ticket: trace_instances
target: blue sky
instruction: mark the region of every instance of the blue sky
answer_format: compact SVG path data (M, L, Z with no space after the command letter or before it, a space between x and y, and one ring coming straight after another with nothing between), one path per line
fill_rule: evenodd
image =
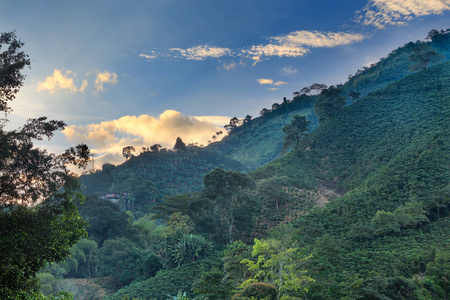
M409 0L323 1L316 0L268 1L163 0L159 1L15 1L3 0L0 6L0 27L2 32L16 30L17 36L25 42L24 49L31 59L31 69L26 71L27 79L17 99L12 105L11 126L20 126L27 118L45 115L51 118L65 120L70 127L46 147L59 152L69 145L80 142L88 143L100 162L121 162L121 148L126 145L147 146L158 143L171 148L179 135L187 142L205 143L232 116L243 117L248 114L256 117L261 109L281 101L282 97L293 98L291 93L315 82L330 84L342 83L359 68L377 61L394 49L410 41L423 40L430 29L445 29L449 27L450 0Z

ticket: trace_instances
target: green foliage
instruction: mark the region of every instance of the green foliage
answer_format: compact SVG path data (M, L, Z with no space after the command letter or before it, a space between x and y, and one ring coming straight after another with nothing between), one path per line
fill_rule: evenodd
M206 174L216 168L239 170L246 170L245 166L234 160L220 155L208 148L193 147L187 147L185 151L171 151L145 152L131 158L121 165L101 171L81 176L81 180L87 194L101 196L112 193L116 195L123 210L131 210L135 216L140 217L148 213L148 209L161 202L163 198L186 193L199 192L203 187L203 179Z
M295 151L299 151L301 142L305 140L306 136L306 132L308 131L308 126L311 122L306 120L306 116L301 116L298 114L293 116L291 123L286 125L282 129L285 135L283 141L283 148L282 153L286 153L288 149L293 147Z
M203 298L214 300L221 300L230 299L230 298L234 285L225 275L223 271L222 271L217 268L213 268L211 271L203 273L199 281L195 282L193 286L194 292L198 294Z
M255 282L245 287L241 293L231 298L237 300L252 299L277 300L277 292L276 287L272 285L267 283Z
M327 89L324 89L318 97L318 99L314 106L314 110L318 117L321 124L324 121L332 118L341 111L342 111L345 106L345 98L341 96L343 90L335 87L331 87Z
M253 247L252 256L256 258L256 262L249 259L244 259L241 263L246 264L251 271L257 272L254 278L250 278L241 285L245 289L248 285L257 281L269 283L276 287L276 299L292 294L295 295L301 293L308 292L306 287L309 282L315 281L310 277L305 275L306 271L302 269L302 263L309 258L304 257L300 254L295 246L287 242L273 239L261 240L255 239Z
M204 183L205 187L202 192L202 196L208 199L208 209L215 218L217 226L216 225L217 235L232 244L236 229L251 228L252 221L252 217L258 207L258 203L249 195L248 190L254 188L255 184L251 177L243 173L235 171L225 171L220 169L216 169L205 176ZM242 224L246 224L245 228Z
M441 61L445 59L445 57L441 55L434 49L432 49L430 45L426 43L421 43L412 49L412 53L409 57L411 63L409 67L411 72L424 70L432 63L436 63Z
M192 263L207 256L211 252L212 248L212 244L203 237L199 235L191 234L184 234L181 238L179 242L175 244L172 250L172 255L175 263L179 266L185 263Z
M161 270L153 277L143 281L132 283L115 294L104 298L106 300L121 300L125 294L131 297L137 297L145 299L152 298L150 299L166 300L168 295L176 294L180 290L186 292L186 296L190 298L194 298L193 285L200 278L202 274L209 272L212 268L217 267L218 258L215 257L210 259L204 259L197 262L181 265L180 267L167 270Z
M123 236L125 230L128 222L127 221L128 216L123 212L120 209L118 205L108 200L100 198L96 196L88 196L84 202L84 203L78 205L78 207L80 214L90 225L87 230L90 238L93 239L101 246L105 240Z

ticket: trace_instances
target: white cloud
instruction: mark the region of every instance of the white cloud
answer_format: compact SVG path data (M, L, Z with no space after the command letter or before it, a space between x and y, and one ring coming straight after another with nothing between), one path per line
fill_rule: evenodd
M279 81L273 84L276 86L278 86L287 85L288 83L281 81Z
M299 71L292 66L286 66L281 69L280 73L284 75L290 75L294 74L298 72Z
M64 75L61 70L54 69L53 74L50 76L46 77L45 81L38 83L36 91L48 91L51 95L57 91L62 90L68 90L73 93L75 93L78 91L83 91L87 84L84 80L80 89L77 88L74 83L74 79L75 75L72 77L73 72L67 70Z
M114 84L118 83L117 74L115 73L110 73L106 71L105 72L97 74L96 81L95 79L95 84L97 91L102 91L104 90L103 86L105 83Z
M278 88L270 87L272 88L266 88L269 90L275 91L280 89Z
M236 67L236 63L234 62L230 62L232 63L224 63L222 66L224 69L228 71L229 70L231 70L235 68Z
M226 48L214 47L207 45L202 45L186 49L178 48L171 48L170 51L174 52L178 52L181 56L189 60L203 60L211 57L216 58L224 56L231 55L232 53L231 49Z
M201 45L189 48L169 48L174 57L200 61L209 58L219 58L224 56L237 57L253 60L253 65L264 60L274 57L296 57L303 56L309 53L311 48L324 47L334 47L342 45L346 45L364 40L365 36L361 34L357 34L342 32L330 32L308 31L296 31L285 35L270 37L268 43L235 49L215 47L208 45ZM150 54L143 53L138 56L151 60L161 56L171 56L167 54L162 55L154 53ZM235 68L236 64L233 63L229 64L224 64L223 68L227 70ZM287 70L285 72L292 72L293 70Z
M380 29L381 29L388 25L405 25L410 20L416 17L424 16L443 13L445 11L450 10L450 0L370 0L361 12L357 13L356 21L365 25L372 25Z
M274 80L273 82L273 79L266 79L262 78L260 79L256 79L257 82L262 85L267 84L273 84Z
M342 45L346 45L364 40L366 38L361 34L356 34L341 32L329 32L307 31L296 31L282 36L272 37L269 39L271 43L260 45L255 45L248 49L243 49L242 51L243 55L248 55L256 63L261 61L265 58L273 56L282 57L296 57L303 56L309 53L311 48L325 47L328 48Z
M101 163L110 162L117 163L123 161L122 154L122 148L129 145L134 146L138 151L142 147L148 147L154 144L158 144L171 149L175 143L177 137L181 137L185 143L196 142L205 145L217 131L223 131L223 125L229 122L230 117L214 116L192 117L180 115L182 113L172 110L166 110L157 118L148 115L132 116L125 116L115 120L101 122L101 123L78 126L73 125L66 128L63 132L67 139L73 143L86 143L91 149L92 153L96 155Z
M139 54L139 58L140 57L146 58L149 62L150 61L157 58L157 57L156 53L148 54L147 54L141 53L143 54Z

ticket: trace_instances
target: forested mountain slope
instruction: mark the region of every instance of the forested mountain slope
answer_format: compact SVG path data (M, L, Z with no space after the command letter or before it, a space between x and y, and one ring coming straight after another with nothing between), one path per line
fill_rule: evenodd
M317 97L297 94L292 101L288 100L281 103L274 103L272 108L262 110L262 115L237 128L221 141L211 144L209 148L214 149L223 155L233 158L253 170L260 167L278 157L282 149L282 139L284 135L282 129L290 120L294 114L306 115L311 122L310 131L318 127L317 118L312 109ZM450 59L450 33L446 31L440 33L430 34L428 42L417 41L408 43L392 51L386 58L382 58L376 63L357 71L355 75L351 75L346 83L337 86L343 91L348 103L357 101L350 96L351 92L358 93L360 98L389 84L399 80L411 74L410 69L411 62L410 57L419 45L425 44L435 51L445 59ZM434 63L440 63L441 59L437 59Z
M296 249L298 257L295 272L288 276L296 279L298 290L285 290L284 293L306 299L447 299L450 293L450 288L446 280L450 267L450 237L448 233L450 204L450 61L408 76L366 96L323 124L311 134L310 147L289 154L270 163L251 174L258 181L255 195L262 205L262 210L254 211L256 224L279 214L278 223L291 222L291 226L279 225L271 233L267 231L277 223L266 224L266 231L258 231L268 243L282 243L276 247L293 247L269 250L273 259L285 259L289 264L289 252L275 253ZM121 299L124 295L139 297L160 297L180 284L177 275L183 273L183 289L191 296L198 294L216 299L230 299L233 289L242 284L243 272L238 266L243 259L252 259L248 245L234 243L227 247L222 259L226 271L207 271L203 268L224 268L219 259L203 260L159 273L147 280L133 283L109 299ZM194 233L209 236L217 229L202 226L206 213L214 210L207 189L198 196L182 195L171 199L167 204L172 214L187 214L194 222ZM312 208L304 201L322 189L334 190L333 199L323 206ZM307 284L308 293L302 289L305 283L299 277L305 269L313 280ZM256 240L252 251L263 251L260 242ZM257 277L256 281L271 283L268 279ZM195 275L195 279L188 280L190 272ZM236 237L245 237L236 232ZM251 217L251 209L246 216Z
M220 155L213 151L203 148L192 146L184 150L172 151L145 152L128 160L120 166L114 166L109 164L103 165L103 170L95 173L81 176L81 181L87 195L94 194L100 196L110 193L117 194L124 209L143 212L166 196L173 196L179 194L199 191L203 185L203 177L213 169L218 168L245 171L246 167L238 162Z

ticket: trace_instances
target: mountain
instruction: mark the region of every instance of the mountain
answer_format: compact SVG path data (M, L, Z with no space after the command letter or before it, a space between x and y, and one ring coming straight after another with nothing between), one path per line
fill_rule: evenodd
M131 210L139 215L147 211L149 207L161 201L163 197L199 191L203 185L203 177L212 170L219 168L227 170L237 170L244 171L248 169L238 162L220 155L214 151L194 146L188 146L185 150L171 151L145 152L137 156L133 156L123 164L116 166L109 164L103 165L102 170L81 176L81 182L87 195L93 195L103 196L107 194L113 194L113 198L118 199L124 210Z
M299 273L288 273L294 277L304 271L315 280L307 285L307 292L301 289L289 291L293 295L310 299L448 299L450 292L448 282L450 266L450 237L448 233L450 220L450 62L445 62L408 75L377 90L372 91L331 118L323 121L317 129L310 133L310 144L299 151L293 151L249 173L256 181L256 188L252 195L262 205L256 213L253 236L265 240L275 239L281 243L285 241L296 249ZM227 246L223 255L216 253L207 259L162 271L149 279L134 282L108 299L122 299L125 295L132 296L161 298L170 291L174 294L182 278L183 289L191 297L200 295L225 300L241 281L234 279L243 259L256 259L249 254L253 248L237 243ZM181 195L171 199L170 205L173 215L193 212L192 217L210 210L201 196ZM193 233L209 236L197 223ZM256 240L252 251L261 251L261 244ZM270 252L271 258L278 259L275 252ZM265 282L265 278L257 277L257 281ZM200 203L204 207L198 208L194 205ZM268 123L273 119L269 118L264 121Z

